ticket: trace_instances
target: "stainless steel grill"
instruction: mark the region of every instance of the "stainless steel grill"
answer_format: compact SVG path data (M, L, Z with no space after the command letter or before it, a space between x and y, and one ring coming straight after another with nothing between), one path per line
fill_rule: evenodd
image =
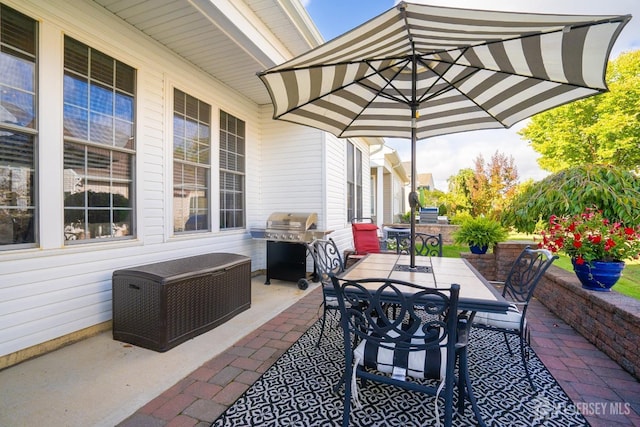
M262 239L275 241L307 243L325 236L332 231L317 230L317 213L297 213L275 212L270 215L266 224L266 229L261 229L255 228L250 230L252 237Z
M250 232L253 238L267 240L267 268L265 284L270 284L270 278L296 282L301 289L305 289L307 285L306 276L306 244L316 239L323 238L333 230L317 230L317 213L299 213L275 212L270 215L267 221L265 229L259 228L252 228Z

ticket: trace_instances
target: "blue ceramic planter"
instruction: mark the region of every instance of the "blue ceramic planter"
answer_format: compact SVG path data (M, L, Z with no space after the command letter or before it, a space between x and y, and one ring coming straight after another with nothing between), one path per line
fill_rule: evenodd
M596 291L610 291L611 287L616 283L621 276L625 266L624 262L618 261L606 262L596 261L579 265L572 259L573 268L584 289Z
M476 254L484 254L487 252L488 248L488 246L484 246L470 245L470 249L471 253Z

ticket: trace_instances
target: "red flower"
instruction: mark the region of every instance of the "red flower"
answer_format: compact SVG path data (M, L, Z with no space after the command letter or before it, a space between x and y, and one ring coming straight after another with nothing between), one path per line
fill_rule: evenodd
M610 251L611 249L612 248L616 246L616 245L615 241L609 238L605 243L604 247L605 251Z
M594 261L607 261L631 259L639 257L640 251L640 226L626 226L617 220L611 220L603 216L603 212L595 208L588 208L584 212L571 216L560 217L555 215L550 216L548 228L542 234L542 242L540 246L554 252L562 251L579 264L588 263Z

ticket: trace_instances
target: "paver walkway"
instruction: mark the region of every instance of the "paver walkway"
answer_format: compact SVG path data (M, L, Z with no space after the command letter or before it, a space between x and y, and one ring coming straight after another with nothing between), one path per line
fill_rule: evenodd
M317 288L293 305L216 357L212 359L140 409L121 423L118 427L138 427L165 426L169 427L208 426L247 390L320 316L321 289ZM532 332L532 345L537 354L575 404L569 408L559 407L552 410L565 411L581 410L593 427L628 426L640 427L640 383L538 302L534 301L530 308L527 316Z

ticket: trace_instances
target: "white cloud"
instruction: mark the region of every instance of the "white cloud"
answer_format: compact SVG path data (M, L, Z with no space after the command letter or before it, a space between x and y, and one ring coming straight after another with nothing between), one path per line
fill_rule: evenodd
M547 176L548 172L541 170L535 160L540 156L516 132L526 124L526 121L509 129L477 131L428 138L417 142L417 173L432 173L436 189L447 191L447 179L465 168L473 168L475 159L481 154L487 163L493 154L497 151L508 156L513 156L518 172L520 182L530 179L539 180ZM410 140L392 139L386 138L387 145L397 150L402 160L407 161L411 158Z

